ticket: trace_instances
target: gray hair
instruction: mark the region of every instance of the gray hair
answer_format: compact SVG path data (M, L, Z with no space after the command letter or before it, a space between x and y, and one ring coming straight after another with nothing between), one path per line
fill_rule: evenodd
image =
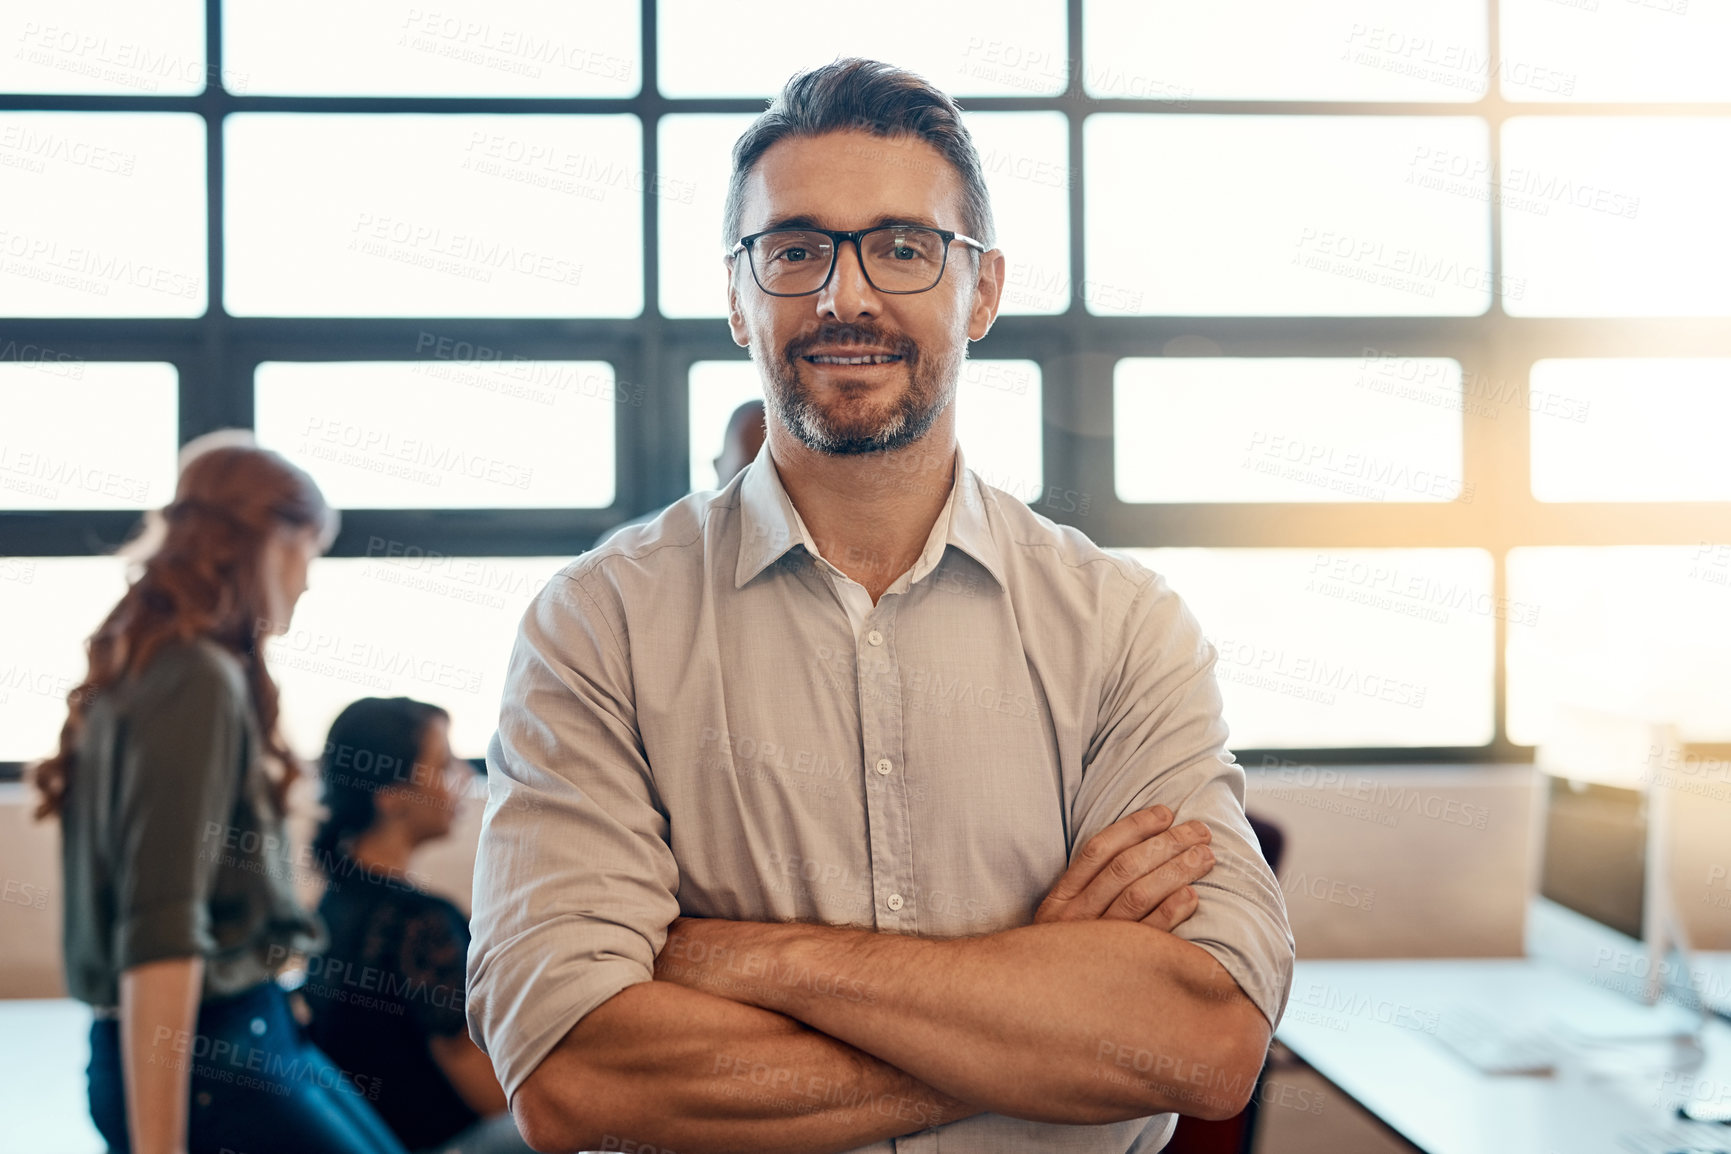
M963 231L990 248L995 243L993 218L980 157L954 100L914 73L879 61L848 57L797 74L788 81L778 98L743 133L732 149L733 166L724 211L724 247L730 250L740 237L745 181L756 163L771 146L785 138L813 137L836 131L862 130L889 141L922 140L934 146L960 177L963 190Z

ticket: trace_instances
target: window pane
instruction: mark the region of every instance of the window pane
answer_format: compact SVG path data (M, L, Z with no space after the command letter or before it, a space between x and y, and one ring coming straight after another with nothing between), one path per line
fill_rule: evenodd
M76 93L171 96L202 93L206 86L204 0L16 0L0 9L0 42L8 46L6 71L0 89L17 93Z
M795 72L841 57L859 57L890 61L917 73L951 95L1034 95L1062 93L1067 83L1066 15L1063 0L984 0L939 5L908 0L885 0L863 13L819 10L799 0L757 0L750 7L751 21L742 25L740 8L705 0L658 0L659 75L662 94L672 97L772 97ZM1007 37L991 29L1013 29Z
M1339 550L1292 549L1123 549L1165 577L1188 605L1219 652L1216 668L1234 748L1481 746L1493 736L1494 624L1498 615L1517 621L1528 607L1496 602L1490 554L1478 549Z
M543 0L448 0L431 7L349 3L342 0L302 0L290 6L268 0L225 0L223 8L223 54L229 68L245 79L250 93L274 95L617 97L634 95L641 87L639 11L636 0L586 0L580 7Z
M727 249L723 242L724 205L731 168L731 147L755 115L669 115L659 121L659 156L661 196L656 201L660 230L660 309L669 317L720 317L726 315L728 274L723 259ZM693 473L693 484L706 474Z
M33 353L38 347L9 339L0 341L0 360L20 362L0 365L0 509L35 510L138 509L161 506L172 500L177 469L178 429L177 372L167 364L94 363Z
M235 315L322 316L636 316L642 309L640 120L633 116L369 115L240 114L226 120L226 306Z
M756 366L748 361L699 361L691 366L688 390L689 427L689 485L691 491L720 487L721 483L712 462L722 448L729 418L737 407L749 400L761 400L763 395Z
M1383 370L1384 357L1357 358L1127 358L1115 368L1116 487L1120 500L1136 502L1434 502L1473 497L1462 478L1461 367L1447 358L1400 358L1401 368L1425 384L1421 393Z
M1085 88L1094 97L1141 99L1471 101L1485 93L1489 71L1485 9L1482 2L1441 4L1426 0L1218 0L1203 5L1180 0L1086 0L1083 22L1086 55Z
M1021 360L970 360L964 363L957 389L957 436L968 465L985 482L1029 502L1039 501L1043 485L1041 373L1037 362ZM712 459L718 453L728 417L741 402L764 396L756 366L748 361L711 361L693 363L690 379L690 482L693 490L710 487L716 482Z
M429 341L429 360L412 363L262 363L256 371L256 427L260 441L308 470L334 505L349 508L519 508L606 507L614 501L614 410L619 403L641 403L641 393L615 384L612 365L591 361L481 361L463 345L452 343L440 359L437 344Z
M1481 119L1445 117L1291 117L1100 114L1086 120L1087 270L1090 312L1109 315L1477 315L1490 303L1487 128ZM1468 173L1456 190L1429 189L1419 180L1439 159Z
M1731 501L1731 469L1726 468L1723 444L1725 431L1731 428L1731 360L1653 358L1596 360L1554 359L1536 361L1532 370L1532 393L1572 419L1531 422L1532 492L1541 501Z
M957 435L968 465L988 484L1006 491L1028 503L1041 501L1043 487L1042 428L1042 379L1038 363L1028 360L970 360L964 364L957 391Z
M1508 586L1511 597L1540 607L1537 628L1509 632L1507 654L1508 734L1518 744L1538 744L1547 738L1557 706L1574 706L1677 724L1682 741L1731 742L1731 645L1731 544L1704 542L1686 546L1555 547L1513 549L1508 556Z
M569 558L450 557L426 549L415 541L370 539L365 558L321 558L311 569L309 587L295 611L289 632L268 642L267 662L281 689L282 729L292 748L304 756L316 756L336 715L351 701L368 696L407 696L443 707L452 713L451 742L457 756L481 756L497 726L504 675L519 621L532 598Z
M20 317L196 317L206 310L206 235L205 132L201 117L176 113L0 112L0 315Z
M1502 96L1517 101L1564 100L1606 102L1662 101L1699 102L1731 100L1731 72L1724 64L1731 51L1731 6L1711 0L1500 0L1501 45L1508 58L1544 64L1560 82L1552 87L1519 84L1519 70L1506 68L1502 78Z
M1064 313L1071 300L1069 229L1070 170L1067 117L1058 112L976 113L967 116L967 123L981 157L997 230L996 245L1006 253L1006 283L1000 310L1003 315ZM952 262L965 255L962 248L952 249Z
M114 557L0 558L0 636L7 640L0 654L0 761L28 761L51 754L67 714L66 695L81 682L88 669L82 643L99 625L126 590L125 563Z
M1694 316L1731 314L1731 281L1720 272L1731 260L1731 220L1724 211L1724 190L1731 181L1731 118L1659 117L1518 117L1504 123L1501 186L1505 267L1510 284L1524 285L1524 293L1505 302L1510 314L1537 316Z
M971 113L964 117L981 155L1001 247L1007 258L1007 284L1001 311L1005 314L1059 313L1069 304L1069 180L1067 123L1060 112L1027 113ZM668 317L725 316L726 274L721 258L727 249L721 238L732 145L755 117L750 115L673 115L660 120L661 194L657 201L662 230L661 309ZM903 149L887 140L879 141L884 166L910 163ZM959 247L950 254L953 262L963 255Z

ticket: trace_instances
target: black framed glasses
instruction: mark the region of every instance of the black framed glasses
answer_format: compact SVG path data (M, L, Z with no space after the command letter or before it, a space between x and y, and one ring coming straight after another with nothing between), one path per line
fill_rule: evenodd
M854 242L866 280L877 291L895 294L919 293L935 288L943 275L951 242L959 241L985 254L987 247L977 240L949 230L913 225L885 225L852 232L811 228L779 228L748 235L738 241L728 255L730 260L744 249L757 284L766 294L781 297L796 297L821 292L831 278L841 243Z

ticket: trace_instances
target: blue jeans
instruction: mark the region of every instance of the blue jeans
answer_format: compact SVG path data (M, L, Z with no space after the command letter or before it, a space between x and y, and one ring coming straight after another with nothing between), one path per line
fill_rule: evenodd
M193 1039L161 1038L144 1047L149 1062L191 1063L188 1154L406 1154L403 1147L368 1104L366 1079L350 1080L320 1051L305 1040L280 988L266 981L232 997L206 1000L200 1005ZM118 1020L92 1022L89 1097L92 1119L113 1154L130 1154Z
M509 1113L487 1117L455 1136L437 1150L434 1154L535 1154L521 1135Z

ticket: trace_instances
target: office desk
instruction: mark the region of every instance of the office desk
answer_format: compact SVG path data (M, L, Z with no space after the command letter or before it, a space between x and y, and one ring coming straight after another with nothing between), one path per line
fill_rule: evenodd
M0 1150L10 1154L99 1154L107 1147L89 1119L86 1079L91 1016L89 1007L72 999L0 1000Z
M1731 1022L1710 1018L1703 1035L1704 1053L1666 1042L1590 1046L1569 1054L1552 1076L1486 1076L1433 1037L1442 1013L1453 1005L1472 1005L1493 1016L1532 1017L1557 1012L1601 1022L1608 1032L1635 1032L1676 1007L1645 1008L1566 973L1524 959L1298 962L1292 996L1277 1038L1309 1066L1426 1154L1633 1154L1655 1149L1681 1149L1707 1135L1731 1152L1731 1127L1682 1122L1674 1112L1685 1099L1731 1104Z

